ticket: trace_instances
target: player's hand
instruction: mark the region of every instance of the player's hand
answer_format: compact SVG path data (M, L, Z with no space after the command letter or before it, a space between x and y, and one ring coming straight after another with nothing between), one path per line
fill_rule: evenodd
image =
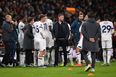
M56 38L53 38L54 41L56 41Z
M77 47L76 50L77 53L80 53L80 48Z
M44 50L42 52L41 50L38 54L38 57L44 57L46 55L46 51Z
M14 25L17 25L19 23L16 21L15 20Z
M34 51L33 49L32 53L36 52Z
M14 21L10 21L11 25L12 24L16 23Z
M10 21L11 24L16 25L17 25L17 21Z
M91 42L95 42L95 39L93 38L89 38L90 43Z
M114 36L116 36L116 33L114 33Z

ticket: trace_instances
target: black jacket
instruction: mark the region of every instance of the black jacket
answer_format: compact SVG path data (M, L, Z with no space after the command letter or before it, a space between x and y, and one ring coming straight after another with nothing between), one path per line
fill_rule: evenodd
M63 29L64 34L63 32L63 38L66 40L68 40L70 30L69 32L69 29L68 24L66 22L62 22L61 24ZM56 22L53 26L53 38L59 39L61 37L58 36L59 32L59 29L57 29L61 26L59 26L59 22Z
M82 33L84 37L83 40L83 50L94 52L97 52L99 48L98 43L98 39L100 38L101 34L100 30L100 26L96 23L95 19L88 19L82 26ZM90 43L89 38L93 38L97 41L93 42L91 42Z
M56 22L53 26L53 38L56 38L55 45L58 45L63 46L63 45L67 46L68 44L69 32L70 32L69 29L68 24L66 22L62 22L60 25L59 22ZM59 28L62 29L63 30L59 30ZM60 37L59 33L60 34L62 35ZM61 27L62 27L63 28L61 28ZM62 32L60 32L60 31L61 31Z
M30 49L34 49L34 39L33 41L34 38L32 30L32 26L29 24L25 26L24 31L24 38L23 49L25 50Z
M11 41L16 42L18 38L18 36L16 30L16 26L6 21L4 21L2 27L3 33L2 37L3 41Z

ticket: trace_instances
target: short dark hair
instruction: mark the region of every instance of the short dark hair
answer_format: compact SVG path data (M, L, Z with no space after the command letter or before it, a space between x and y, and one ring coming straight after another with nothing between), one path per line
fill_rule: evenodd
M97 16L95 17L96 21L100 19L101 20L100 16Z
M64 16L64 14L63 13L59 13L58 16L59 17L60 16Z
M109 20L109 15L108 14L104 14L104 20Z
M89 19L90 18L95 18L95 13L92 11L91 11L87 13Z
M35 18L31 17L28 17L27 20L28 24L29 23Z
M41 19L47 16L43 14L40 14L38 18L39 18L40 21Z
M114 19L113 22L116 22L116 19Z

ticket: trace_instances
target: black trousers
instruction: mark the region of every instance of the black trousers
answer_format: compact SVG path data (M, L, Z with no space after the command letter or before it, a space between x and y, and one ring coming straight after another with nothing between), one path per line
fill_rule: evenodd
M83 55L84 59L86 63L86 65L91 64L91 62L89 60L87 55L88 51L82 50L81 52ZM96 52L91 52L92 65L92 68L95 68L95 64L96 56Z
M113 58L116 59L116 48L114 48L113 54Z
M33 63L33 54L31 49L27 49L26 51L25 49L25 64L27 65L31 65L29 64Z
M3 41L5 46L5 56L4 54L2 63L6 65L8 65L8 63L12 64L14 61L14 57L16 49L16 45L15 41Z
M59 47L62 47L63 48L64 60L64 66L66 66L67 62L67 56L66 45L66 41L62 40L63 41L59 40L56 40L55 51L55 64L54 62L55 66L58 66L58 63L59 59L58 61L59 55L58 56L59 52Z

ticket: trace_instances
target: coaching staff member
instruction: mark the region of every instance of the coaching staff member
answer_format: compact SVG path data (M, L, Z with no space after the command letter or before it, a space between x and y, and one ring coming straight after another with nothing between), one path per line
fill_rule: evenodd
M85 71L88 71L92 66L92 72L95 72L95 68L94 70L95 66L96 52L100 51L97 49L99 49L98 42L99 37L100 39L101 34L100 27L96 22L94 16L95 16L93 12L89 12L88 15L88 19L82 26L82 33L84 37L83 40L83 46L82 53L86 62L87 68L86 66ZM87 54L89 50L91 52L92 64L91 63L88 59Z
M58 66L58 55L59 47L62 47L63 48L64 58L64 66L66 66L67 62L67 56L66 47L68 43L69 32L69 28L68 25L64 20L64 15L62 14L58 14L58 21L54 23L56 24L53 25L53 36L55 39L55 64L53 65Z

